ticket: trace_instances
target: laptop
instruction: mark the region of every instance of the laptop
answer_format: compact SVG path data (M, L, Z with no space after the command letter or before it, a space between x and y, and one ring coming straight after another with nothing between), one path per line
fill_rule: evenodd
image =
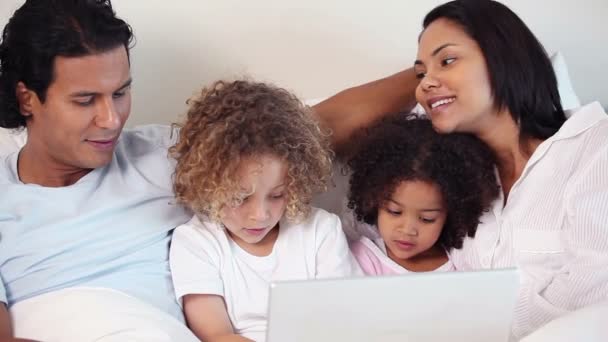
M445 272L413 273L407 275L324 280L275 282L270 285L267 342L332 341L366 342L375 341L389 342L400 341L433 342L437 341L498 342L508 340L519 284L519 272L515 269L501 269L470 272Z

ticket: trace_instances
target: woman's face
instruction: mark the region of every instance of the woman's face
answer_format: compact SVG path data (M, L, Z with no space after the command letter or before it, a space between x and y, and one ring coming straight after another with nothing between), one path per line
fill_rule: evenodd
M421 82L416 90L417 101L422 105L430 117L436 130L442 133L457 132L479 133L492 127L496 112L486 63L481 50L477 43L455 22L441 18L431 23L423 32L420 38L417 58L414 68Z

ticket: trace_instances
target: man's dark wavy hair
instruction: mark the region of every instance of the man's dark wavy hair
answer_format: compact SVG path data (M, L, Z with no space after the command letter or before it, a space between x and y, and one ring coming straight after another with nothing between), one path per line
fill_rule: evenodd
M41 101L45 102L47 89L54 79L54 61L57 56L76 57L105 52L124 45L128 53L133 37L132 29L126 22L116 17L110 0L27 0L12 16L3 31L0 46L0 127L16 129L25 127L26 119L20 111L15 92L18 82L23 82L28 89L33 90Z

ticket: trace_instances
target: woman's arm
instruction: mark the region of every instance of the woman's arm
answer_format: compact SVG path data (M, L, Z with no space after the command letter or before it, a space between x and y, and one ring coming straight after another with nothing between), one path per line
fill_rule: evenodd
M415 92L418 82L414 70L410 68L382 79L347 89L314 106L313 108L321 124L332 131L332 144L336 150L341 151L353 133L360 129L370 125L387 114L410 110L416 105Z
M189 327L192 331L200 340L208 342L251 342L253 341L239 335L235 334L222 297L215 295L191 294L183 297L183 303L186 320Z

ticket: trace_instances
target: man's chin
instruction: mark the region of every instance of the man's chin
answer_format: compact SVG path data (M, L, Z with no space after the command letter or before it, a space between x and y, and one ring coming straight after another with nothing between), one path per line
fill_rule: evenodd
M109 154L111 155L101 157L99 156L94 157L96 158L91 158L85 161L81 162L79 166L84 169L93 169L102 168L110 164L111 163L113 154Z

